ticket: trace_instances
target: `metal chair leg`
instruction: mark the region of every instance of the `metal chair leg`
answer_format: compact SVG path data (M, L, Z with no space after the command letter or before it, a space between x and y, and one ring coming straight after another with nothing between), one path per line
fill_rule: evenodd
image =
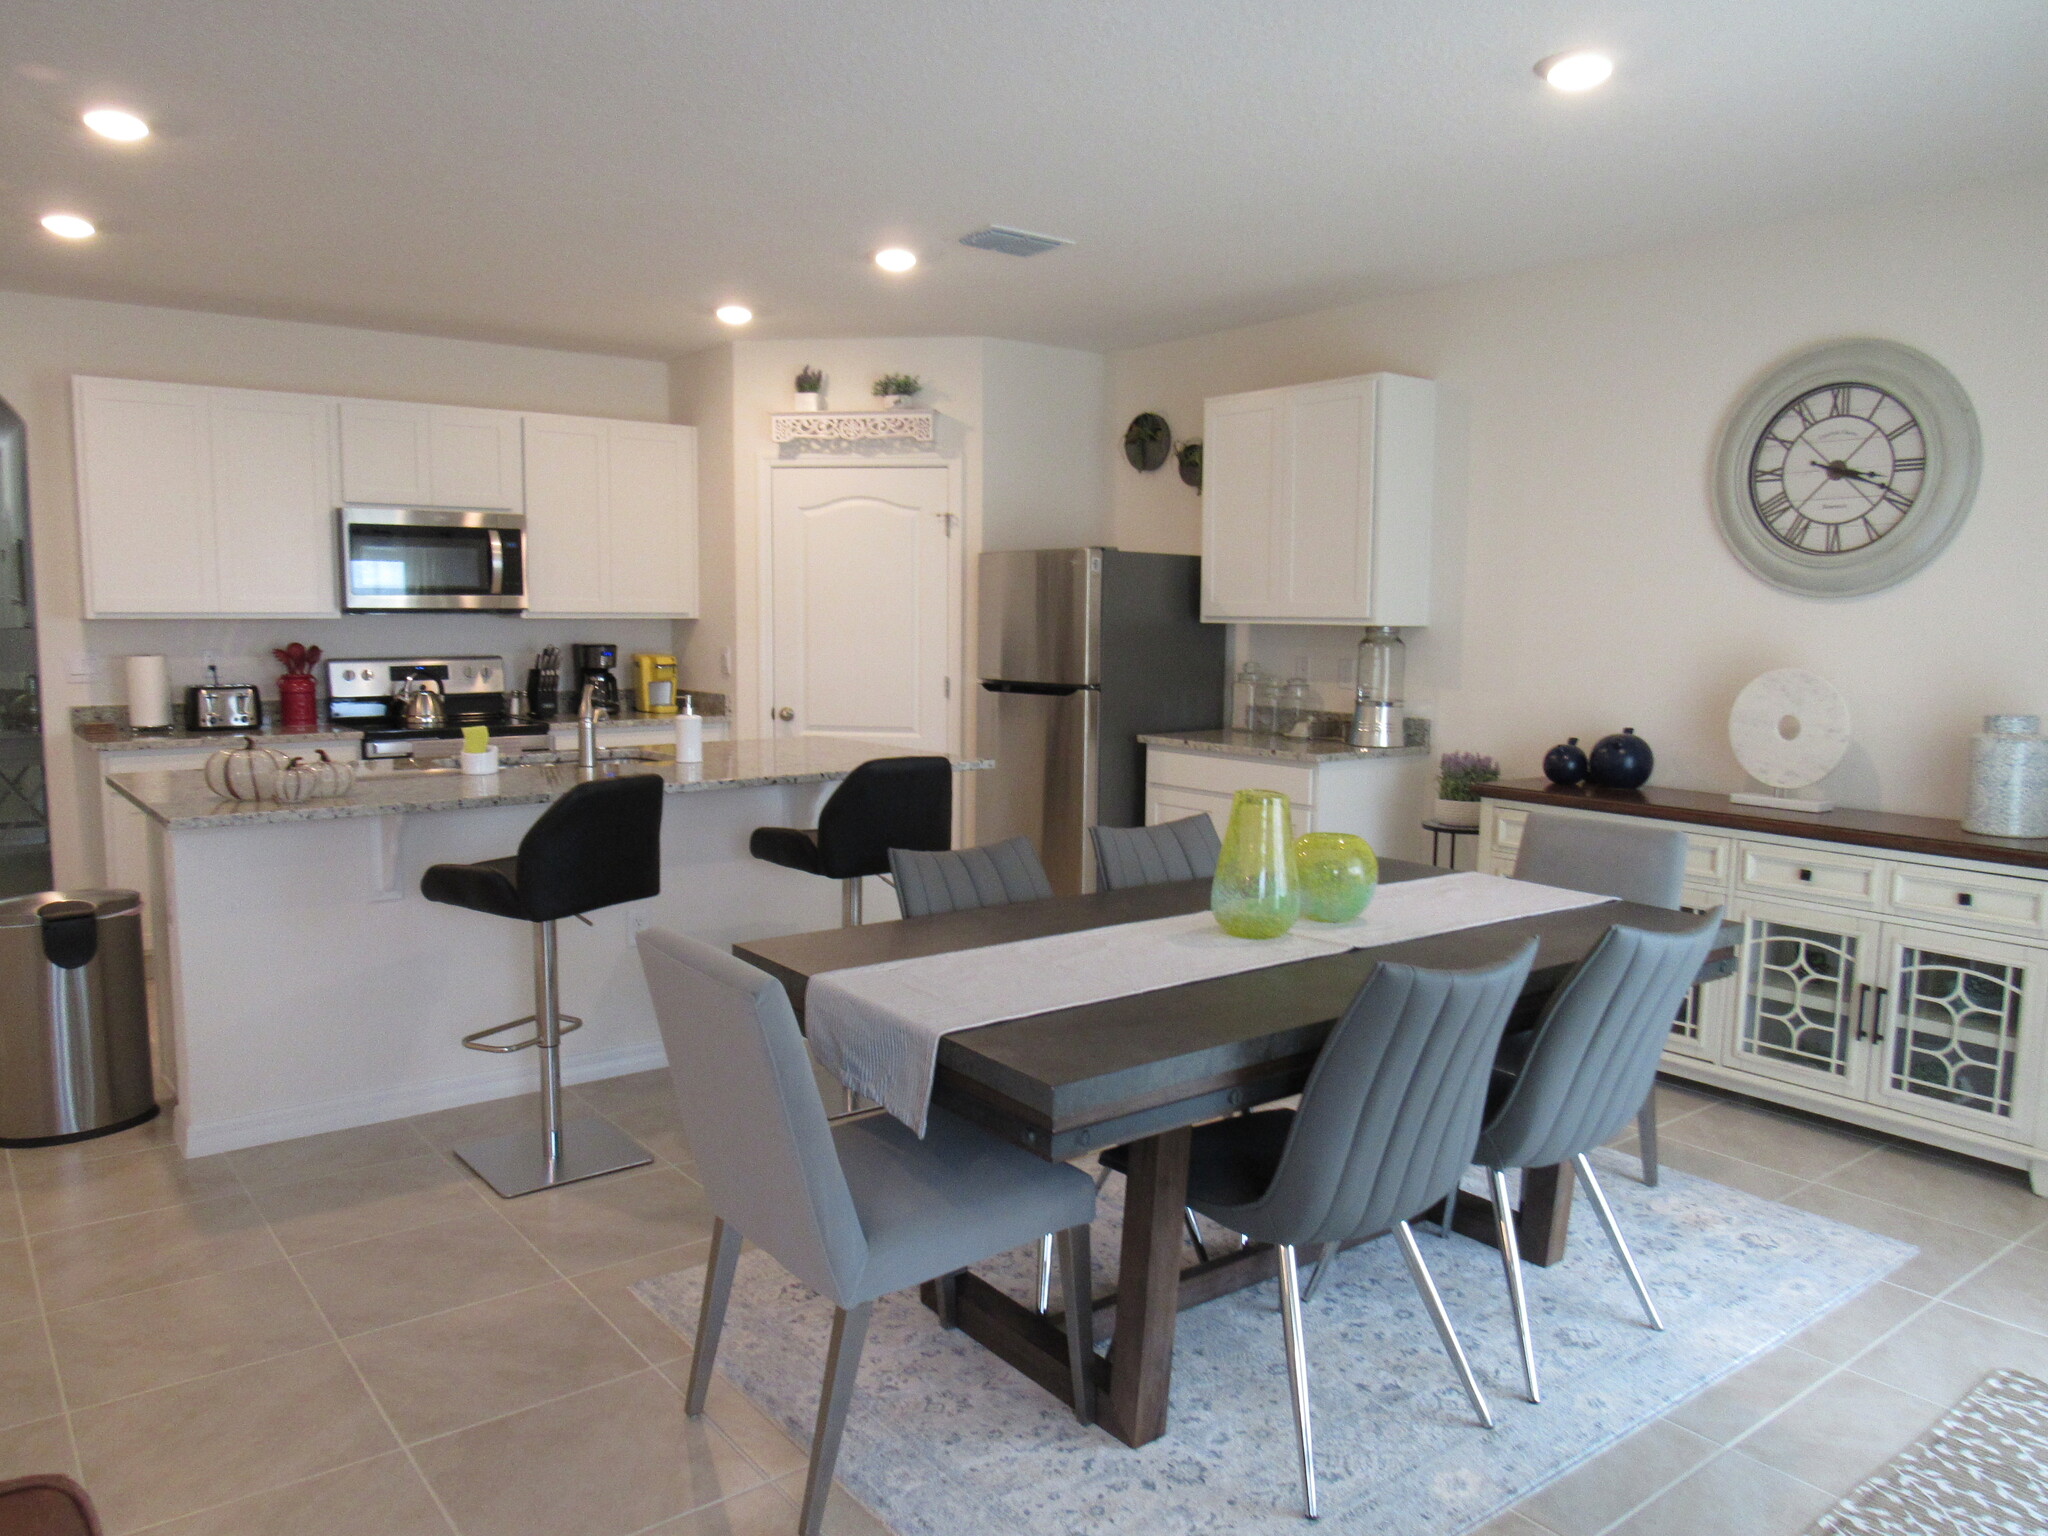
M1063 1323L1067 1336L1072 1398L1076 1418L1081 1424L1093 1423L1096 1413L1094 1367L1092 1254L1090 1225L1085 1224L1063 1230L1058 1234L1064 1307Z
M1292 1245L1280 1245L1278 1249L1280 1269L1279 1280L1283 1332L1307 1517L1315 1520L1319 1515L1316 1486L1309 1383L1302 1324L1302 1309L1297 1253Z
M850 1309L836 1309L798 1528L800 1536L819 1536L873 1303L867 1302Z
M1438 1226L1438 1235L1440 1239L1447 1239L1451 1236L1461 1190L1454 1188L1443 1202L1442 1211Z
M1510 1201L1506 1172L1492 1168L1490 1175L1498 1245L1506 1277L1513 1316L1516 1326L1529 1402L1540 1403L1540 1390L1514 1212Z
M1047 1315L1049 1308L1052 1268L1054 1252L1055 1235L1049 1233L1040 1238L1037 1250L1035 1291L1036 1309L1039 1315Z
M1335 1243L1319 1244L1316 1255L1315 1265L1302 1295L1303 1303L1311 1300L1323 1277L1334 1261L1339 1245Z
M737 1264L743 1245L743 1236L719 1218L714 1219L686 1400L686 1413L693 1418L704 1413L719 1343Z
M1658 1117L1655 1085L1636 1115L1637 1123L1642 1183L1654 1187L1660 1183L1660 1163L1658 1139Z
M842 927L859 926L863 924L863 891L861 878L855 877L842 881Z
M1574 1158L1575 1167L1587 1190L1608 1240L1625 1271L1652 1329L1662 1332L1665 1327L1623 1237L1603 1189L1597 1180L1588 1156L1582 1153Z
M1210 1255L1197 1223L1195 1213L1192 1208L1184 1207L1184 1219L1186 1230L1199 1261L1206 1264L1209 1260Z
M1440 1295L1428 1270L1409 1223L1403 1220L1396 1224L1395 1232L1416 1287L1430 1313L1441 1340L1457 1371L1463 1386L1482 1426L1493 1428L1493 1418L1453 1327Z

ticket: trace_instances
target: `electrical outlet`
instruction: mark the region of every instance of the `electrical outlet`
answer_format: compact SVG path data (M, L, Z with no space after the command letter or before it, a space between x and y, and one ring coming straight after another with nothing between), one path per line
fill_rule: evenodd
M721 675L726 678L731 678L733 674L733 652L731 647L726 647L721 649Z
M90 653L71 653L67 662L67 680L74 683L90 683L96 681L98 674L97 657Z
M203 651L200 659L202 672L210 679L214 674L211 669L218 668L222 661L222 654L217 650L210 649Z

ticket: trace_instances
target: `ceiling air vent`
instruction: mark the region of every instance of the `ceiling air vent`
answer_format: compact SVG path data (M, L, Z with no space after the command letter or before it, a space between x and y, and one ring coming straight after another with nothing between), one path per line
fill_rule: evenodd
M1027 257L1074 244L1073 240L1039 234L1002 226L991 226L962 237L960 243L967 246L1022 257Z

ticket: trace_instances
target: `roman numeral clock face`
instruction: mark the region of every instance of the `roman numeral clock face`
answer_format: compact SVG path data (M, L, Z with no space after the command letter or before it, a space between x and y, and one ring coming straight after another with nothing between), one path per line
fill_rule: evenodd
M1927 463L1925 434L1910 409L1892 395L1874 386L1846 381L1817 388L1792 401L1768 425L1753 451L1749 477L1750 504L1769 534L1791 548L1813 554L1837 555L1867 548L1899 530L1911 512L1924 481Z
M1975 416L1961 387L1934 359L1894 343L1871 340L1832 344L1788 360L1744 393L1724 426L1714 471L1715 510L1728 546L1756 575L1783 589L1814 596L1850 596L1877 591L1904 579L1934 558L1954 534L1973 499L1980 448Z

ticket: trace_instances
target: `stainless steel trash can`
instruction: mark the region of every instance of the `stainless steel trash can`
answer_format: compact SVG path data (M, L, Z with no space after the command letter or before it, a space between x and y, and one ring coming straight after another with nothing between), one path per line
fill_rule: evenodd
M76 892L44 892L0 901L0 1146L38 1146L109 1134L149 1120L156 1113L138 893L122 890L88 890Z

